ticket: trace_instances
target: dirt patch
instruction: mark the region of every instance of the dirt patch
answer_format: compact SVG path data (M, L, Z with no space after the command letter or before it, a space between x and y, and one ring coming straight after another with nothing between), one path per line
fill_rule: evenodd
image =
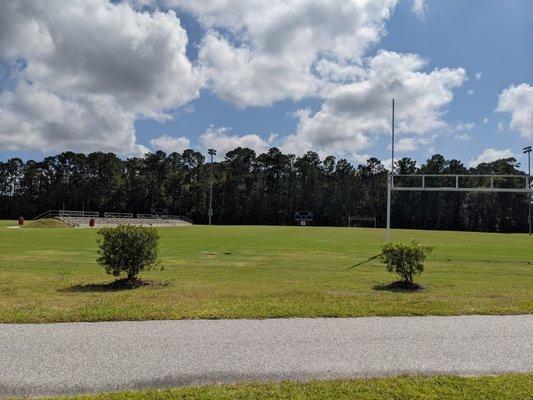
M60 220L52 218L48 219L42 219L26 223L27 224L20 226L23 228L70 228L70 226L64 222Z

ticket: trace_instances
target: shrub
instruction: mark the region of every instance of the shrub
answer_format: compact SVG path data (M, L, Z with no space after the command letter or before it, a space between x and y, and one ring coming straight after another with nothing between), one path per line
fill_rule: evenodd
M103 237L98 240L100 247L98 254L97 262L101 265L105 267L106 272L114 276L118 276L122 273L126 273L128 281L134 281L140 271L156 266L158 263L158 245L159 235L155 229L146 227L127 225L121 225L113 228L102 228L97 233Z
M400 275L403 281L407 284L412 285L414 276L419 275L423 272L424 268L423 264L426 258L433 250L433 246L425 246L414 240L410 242L398 243L387 243L382 246L381 260L386 266L388 271L396 273Z

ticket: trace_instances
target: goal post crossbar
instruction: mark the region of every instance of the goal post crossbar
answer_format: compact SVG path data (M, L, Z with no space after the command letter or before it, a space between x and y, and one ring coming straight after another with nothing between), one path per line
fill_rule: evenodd
M533 191L530 185L528 175L500 175L460 174L391 174L389 186L391 191L446 191L469 192L497 192L520 193L532 193ZM448 178L448 181L452 180L452 186L427 186L428 179ZM518 187L503 187L495 185L499 183L497 180L505 179L519 181L524 181ZM398 178L417 178L419 182L419 186L403 186L398 180ZM460 186L464 181L469 180L471 181L475 179L489 181L489 186L480 185L474 186Z
M390 242L391 226L391 213L392 191L406 191L459 192L483 192L487 193L496 192L518 193L529 194L529 202L532 202L533 192L533 188L531 184L531 177L528 175L493 175L487 174L483 175L475 174L396 174L392 173L388 174L387 187L386 242ZM426 186L427 178L446 178L453 180L453 186ZM494 179L503 179L524 180L518 187L508 187L494 186L499 182ZM490 187L481 185L469 187L461 186L462 182L467 179L476 179L489 180ZM418 178L421 183L417 186L400 186L396 185L395 179L406 178ZM531 225L531 214L527 217Z
M519 193L528 194L528 205L529 209L528 216L529 235L533 235L533 187L531 179L530 158L531 151L531 146L523 147L523 153L528 153L528 174L519 175L465 174L396 174L395 171L395 99L392 99L391 132L391 165L390 172L387 176L387 195L386 226L386 242L390 242L391 228L391 214L392 192L397 191L466 192L482 192L487 193L496 192ZM399 179L404 178L419 178L421 183L417 186L395 185L395 178ZM452 181L451 186L425 185L428 177L430 181L434 181L440 178L447 178L446 184ZM509 185L515 187L502 187L500 184L502 179L509 180L523 180L523 183L516 185ZM476 182L471 186L461 186L462 183L469 178L471 182L477 178L483 182ZM489 181L489 187L483 184Z

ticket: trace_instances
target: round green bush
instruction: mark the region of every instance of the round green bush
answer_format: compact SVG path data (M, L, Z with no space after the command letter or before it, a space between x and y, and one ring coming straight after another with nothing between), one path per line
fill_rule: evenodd
M116 276L125 273L129 281L135 280L140 271L151 268L158 265L158 248L159 234L155 228L127 225L122 225L112 228L102 228L97 232L101 237L98 241L100 246L97 261L100 265L104 266L107 273Z
M423 264L428 255L432 252L434 246L426 246L421 244L414 240L410 242L387 243L382 246L381 260L385 264L388 271L396 273L400 275L403 281L407 284L412 285L414 276L419 275L424 271L424 266Z

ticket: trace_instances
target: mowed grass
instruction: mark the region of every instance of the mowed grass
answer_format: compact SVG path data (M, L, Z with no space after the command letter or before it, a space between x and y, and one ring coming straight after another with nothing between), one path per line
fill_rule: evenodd
M533 238L523 234L502 234L399 230L393 232L394 241L416 239L436 246L426 265L426 271L418 280L425 288L423 292L407 293L376 290L374 286L395 281L398 277L387 272L376 256L384 239L384 231L379 229L332 228L312 227L195 226L187 228L162 228L160 247L164 271L152 270L141 274L142 278L165 282L169 286L143 287L133 290L111 291L95 286L113 281L95 261L97 256L96 229L24 229L0 228L0 322L16 323L77 321L214 318L332 317L417 315L516 314L533 312Z
M305 399L326 400L449 400L453 399L470 400L522 400L530 399L533 391L533 375L509 375L486 377L451 377L447 376L427 377L403 377L298 383L294 382L249 384L197 387L147 391L110 393L70 397L61 397L54 399L75 400L211 400L219 399L246 400L268 399L291 400Z
M0 228L5 227L12 226L16 226L18 223L18 221L14 220L0 220Z

